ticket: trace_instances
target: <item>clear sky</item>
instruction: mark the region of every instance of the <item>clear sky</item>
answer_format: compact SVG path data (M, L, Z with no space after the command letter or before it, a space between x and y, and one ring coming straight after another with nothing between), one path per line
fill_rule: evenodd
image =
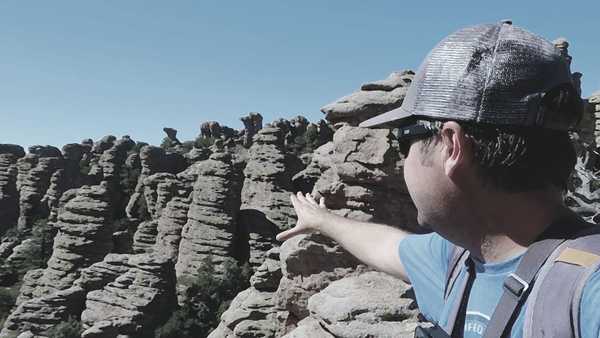
M249 112L261 112L265 121L302 114L314 122L322 117L320 107L359 88L366 81L382 79L395 70L416 69L425 55L441 38L464 26L510 18L514 23L551 40L563 35L571 42L570 53L574 59L572 69L583 73L583 95L587 96L600 89L600 1L424 1L336 1L332 0L172 1L0 1L0 143L61 145L87 138L98 139L106 134L129 135L134 139L159 144L164 135L161 129L166 126L178 129L180 140L195 139L202 121L215 120L234 128L242 128L239 118Z

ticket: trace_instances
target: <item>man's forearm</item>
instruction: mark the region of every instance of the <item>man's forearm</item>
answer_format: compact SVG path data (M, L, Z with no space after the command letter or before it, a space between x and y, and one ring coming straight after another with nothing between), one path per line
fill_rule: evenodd
M385 225L357 221L330 213L330 217L319 227L319 231L337 242L354 256L364 263L382 271L408 281L405 271L398 254L398 246L400 241L406 237L409 233L405 231Z

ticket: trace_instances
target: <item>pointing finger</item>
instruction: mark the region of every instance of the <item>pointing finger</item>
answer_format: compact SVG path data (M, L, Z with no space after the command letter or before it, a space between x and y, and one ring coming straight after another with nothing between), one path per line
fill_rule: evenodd
M307 193L306 196L306 198L311 204L316 205L317 205L316 201L314 199L311 194Z
M284 231L276 235L276 239L280 241L284 241L295 236L308 232L309 230L304 228L294 227L294 228Z

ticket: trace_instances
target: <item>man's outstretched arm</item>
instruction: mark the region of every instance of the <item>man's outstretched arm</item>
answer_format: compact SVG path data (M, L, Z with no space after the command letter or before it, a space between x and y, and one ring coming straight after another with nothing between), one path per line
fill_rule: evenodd
M326 210L323 197L318 204L309 193L303 196L300 192L290 197L298 218L296 226L277 235L277 239L282 241L299 234L318 231L334 240L362 262L377 269L402 279L408 282L408 278L399 256L398 251L399 242L410 233L385 225L357 221L334 214Z

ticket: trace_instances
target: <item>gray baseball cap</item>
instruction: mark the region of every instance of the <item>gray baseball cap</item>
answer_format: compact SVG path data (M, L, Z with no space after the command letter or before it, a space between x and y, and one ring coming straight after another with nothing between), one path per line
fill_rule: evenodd
M496 24L484 24L462 29L450 35L440 42L427 56L417 72L401 107L374 117L360 123L360 127L373 127L391 123L400 124L411 117L446 120L469 121L496 125L517 126L534 126L552 129L569 130L577 121L577 117L565 116L564 112L549 111L541 103L545 94L555 88L562 86L573 86L569 66L552 43L505 20Z

